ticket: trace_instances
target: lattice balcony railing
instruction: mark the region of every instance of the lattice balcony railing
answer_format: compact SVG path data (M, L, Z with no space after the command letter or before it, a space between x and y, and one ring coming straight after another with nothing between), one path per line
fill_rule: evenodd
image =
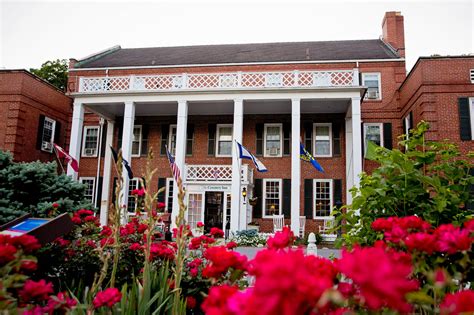
M340 87L355 86L359 85L358 78L358 70L311 71L262 72L205 73L156 75L108 77L81 77L80 80L79 92L94 93L125 91L168 91L191 90L209 90L273 88L308 87Z
M186 165L186 182L231 182L232 178L232 165ZM252 171L246 163L241 166L241 180L243 184L251 183L253 180L253 175Z

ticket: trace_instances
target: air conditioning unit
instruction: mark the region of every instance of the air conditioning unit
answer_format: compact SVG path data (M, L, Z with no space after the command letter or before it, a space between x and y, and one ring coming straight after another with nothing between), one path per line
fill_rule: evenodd
M367 93L367 99L377 99L379 98L379 94L378 91L374 90L368 90Z
M52 143L44 141L42 143L41 149L47 151L51 152L52 150Z
M86 148L84 153L85 153L86 156L95 156L96 153L96 149L94 148Z
M271 156L278 156L279 154L279 149L277 148L271 148L269 154Z

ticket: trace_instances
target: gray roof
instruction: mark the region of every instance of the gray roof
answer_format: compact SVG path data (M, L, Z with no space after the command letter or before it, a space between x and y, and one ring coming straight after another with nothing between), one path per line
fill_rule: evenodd
M396 59L400 57L380 39L370 40L328 41L310 42L263 43L251 44L204 45L194 46L167 47L145 48L131 48L123 49L118 46L80 61L74 68L95 68L114 67L149 66L193 65L280 62L295 61L299 62L310 61L343 60L388 59Z

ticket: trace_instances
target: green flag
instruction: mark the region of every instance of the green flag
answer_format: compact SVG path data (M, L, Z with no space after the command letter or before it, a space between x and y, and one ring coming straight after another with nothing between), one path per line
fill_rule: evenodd
M372 141L368 140L367 143L366 147L365 158L369 160L376 160L377 152L376 154L376 149L380 147L377 145Z

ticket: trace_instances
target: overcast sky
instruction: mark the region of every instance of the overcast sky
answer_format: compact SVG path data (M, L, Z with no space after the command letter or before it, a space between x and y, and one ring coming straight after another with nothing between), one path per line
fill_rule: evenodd
M123 48L234 43L372 39L377 38L382 34L381 23L385 11L401 11L405 18L405 32L407 63L408 71L419 56L428 56L433 54L452 55L473 53L474 33L474 0L428 1L417 0L405 1L374 0L358 1L317 1L242 0L238 1L186 1L182 0L166 1L100 1L90 2L68 1L44 1L0 0L0 68L23 68L38 67L46 60L56 59L81 58L114 45L121 45Z

